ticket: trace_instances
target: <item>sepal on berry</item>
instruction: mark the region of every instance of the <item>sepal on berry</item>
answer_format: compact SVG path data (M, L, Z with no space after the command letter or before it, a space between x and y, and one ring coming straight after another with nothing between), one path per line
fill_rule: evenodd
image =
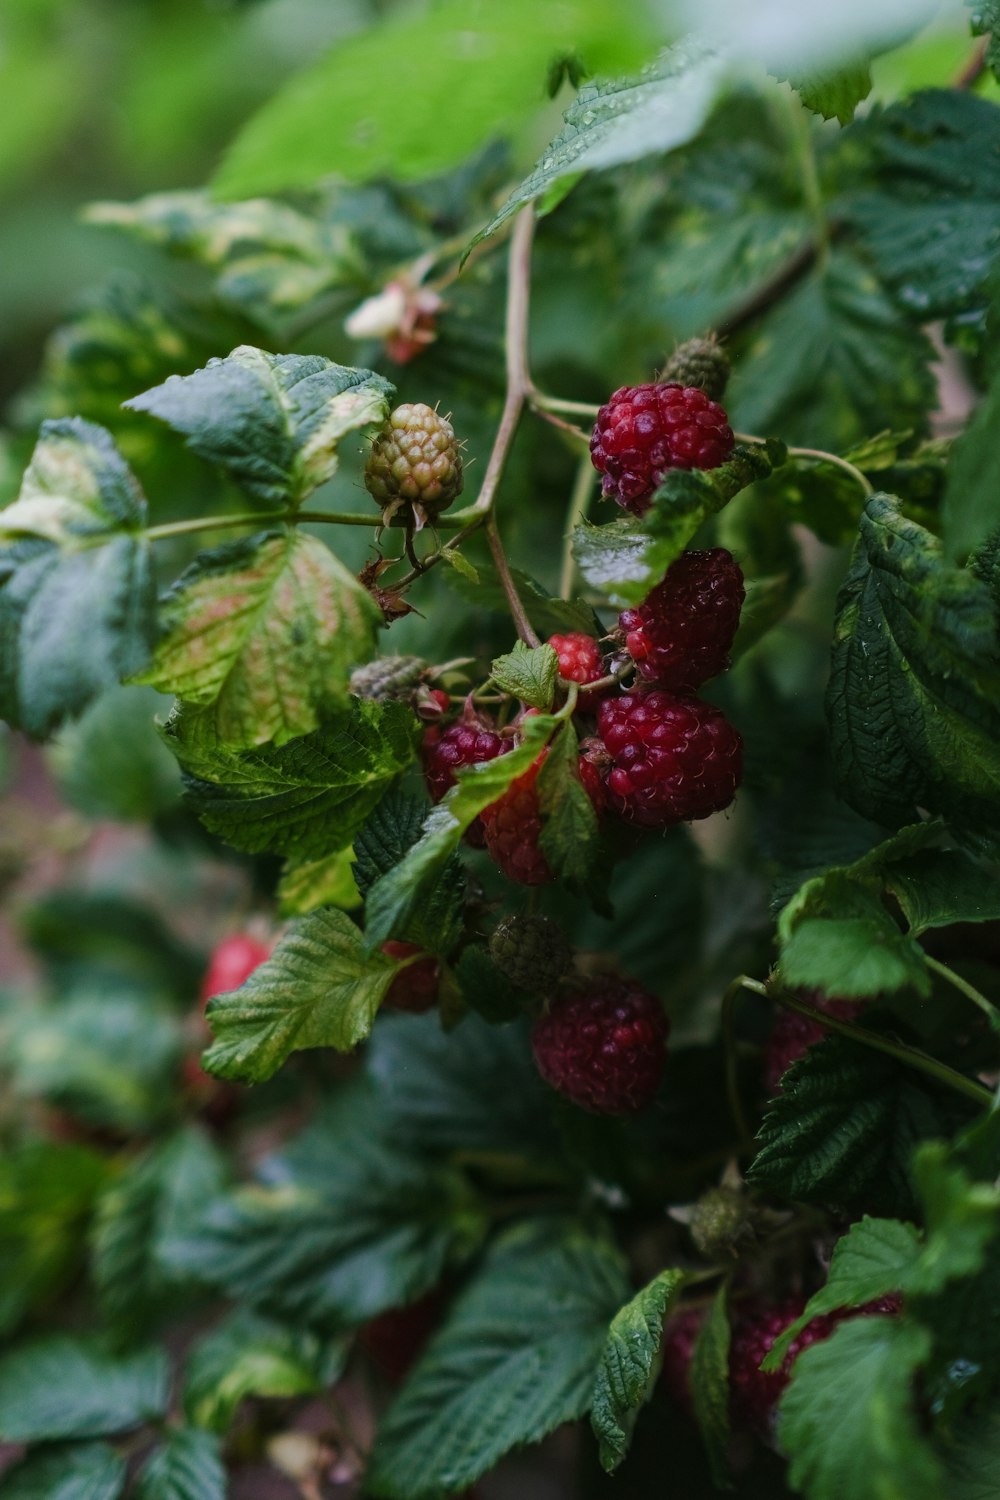
M731 371L730 361L714 334L703 338L693 338L682 342L667 360L660 374L659 381L666 384L675 383L683 387L692 387L702 390L712 401L719 402L723 397Z

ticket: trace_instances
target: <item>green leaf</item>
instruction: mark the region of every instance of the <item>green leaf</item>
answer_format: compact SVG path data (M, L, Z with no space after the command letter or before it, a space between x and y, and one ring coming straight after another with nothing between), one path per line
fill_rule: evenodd
M924 334L897 311L867 266L846 249L836 248L759 322L735 369L726 404L734 428L757 433L779 432L788 443L805 444L837 452L883 428L923 430L936 398L936 386L929 368L934 353Z
M970 1279L983 1269L986 1252L996 1240L1000 1222L1000 1193L994 1183L976 1182L954 1161L954 1153L944 1141L929 1141L914 1154L913 1175L923 1206L927 1227L926 1241L921 1256L902 1285L904 1291L914 1296L934 1295L950 1282Z
M781 1370L791 1345L803 1328L816 1317L844 1308L856 1308L906 1287L911 1270L921 1257L921 1237L912 1225L893 1219L878 1219L865 1215L835 1245L826 1282L809 1300L802 1314L786 1327L774 1342L761 1367L765 1372Z
M985 35L989 37L986 53L986 59L996 76L1000 70L1000 15L997 0L976 0L970 20L970 26L973 34L978 36Z
M880 1500L886 1496L906 1496L908 1500L938 1500L946 1492L941 1464L922 1432L915 1408L912 1382L929 1355L930 1337L923 1329L895 1318L875 1316L844 1322L831 1337L803 1351L795 1361L792 1378L779 1406L778 1441L790 1460L789 1482L812 1500Z
M90 818L146 823L173 809L179 803L181 787L177 765L155 729L154 714L166 705L156 692L128 687L114 687L102 693L76 723L65 725L51 745L46 758L56 778L61 793L73 808Z
M488 1223L459 1173L408 1153L405 1142L391 1131L371 1091L353 1086L321 1110L309 1127L277 1156L266 1158L259 1169L262 1179L208 1205L201 1225L171 1246L169 1261L177 1274L192 1275L223 1290L233 1300L297 1321L340 1331L421 1296L437 1283L451 1263L460 1261L478 1247Z
M215 1076L258 1083L271 1077L293 1051L324 1046L349 1051L370 1032L374 1017L400 965L380 954L365 955L360 931L345 913L331 909L315 911L295 922L279 940L268 959L258 967L240 989L211 999L206 1013L215 1041L203 1056L203 1066Z
M278 745L313 731L330 710L347 702L350 670L372 653L381 615L373 598L323 542L295 530L243 539L201 554L161 603L161 637L149 666L135 679L197 705L214 705L213 725L221 742L233 750L274 741Z
M5 1500L116 1500L125 1487L127 1461L106 1444L96 1442L84 1444L37 1449L15 1466L4 1471L3 1478Z
M867 997L911 987L922 996L930 994L931 980L922 951L912 935L903 933L881 901L878 883L856 880L845 870L834 869L804 884L780 914L778 928L781 946L780 969L785 984L819 989L830 995Z
M694 1347L689 1374L694 1412L707 1452L710 1467L716 1488L730 1488L727 1453L729 1438L729 1364L730 1326L728 1312L728 1281L723 1281L715 1295L700 1330Z
M783 1076L781 1093L770 1105L759 1132L760 1148L748 1172L749 1181L789 1199L908 1215L916 1211L908 1164L914 1148L920 1141L949 1133L957 1118L958 1102L891 1058L836 1036L817 1044Z
M103 689L140 670L148 657L155 631L155 588L148 547L139 530L145 521L145 499L106 430L76 419L45 423L17 500L0 513L0 706L6 719L37 738L45 738L57 724L80 713Z
M515 990L508 979L496 966L486 948L470 943L463 948L454 967L454 976L465 1004L492 1025L500 1025L517 1019L523 1014L526 997L522 991Z
M573 553L581 573L589 584L606 594L612 604L623 606L640 602L685 548L706 519L722 510L737 493L758 480L765 479L784 458L780 445L738 446L728 462L708 472L672 470L655 494L642 520L617 520L598 526L585 521L573 534Z
M365 1067L379 1094L379 1108L388 1131L417 1151L445 1155L452 1152L515 1153L535 1163L558 1152L558 1143L553 1139L547 1093L539 1078L524 1025L495 1026L472 1014L461 1025L447 1032L417 1016L387 1014L380 1020L366 1052Z
M361 895L366 897L380 877L389 875L420 838L429 808L425 798L413 797L394 787L371 814L355 840L355 873ZM466 878L460 857L454 853L442 866L437 879L425 887L422 900L403 929L397 935L400 940L413 943L423 950L444 955L454 947L460 935L464 909Z
M494 659L491 670L492 679L499 689L520 699L529 706L550 712L554 704L556 683L559 675L559 663L557 654L552 646L545 644L532 649L519 640L510 653Z
M165 1305L179 1290L160 1261L160 1248L197 1219L206 1201L221 1190L224 1175L222 1162L209 1137L196 1127L189 1125L133 1160L100 1198L93 1234L92 1273L103 1311L111 1323L134 1338L164 1311Z
M972 574L945 564L937 538L903 516L893 497L876 494L867 503L851 567L839 597L827 705L835 767L843 795L859 813L890 825L913 820L917 806L942 814L967 841L988 846L1000 835L996 793L1000 780L1000 657L997 652L995 611L987 587Z
M367 1483L371 1493L385 1500L422 1500L471 1485L511 1448L540 1440L562 1423L581 1417L588 1409L609 1321L627 1293L624 1269L616 1251L574 1226L525 1224L495 1243L473 1280L458 1297L443 1328L436 1334L380 1426Z
M1000 920L1000 882L995 875L960 851L933 850L920 852L897 864L889 864L884 871L884 881L899 903L913 936L917 937L928 930L961 922L980 922Z
M986 284L997 261L1000 226L1000 115L995 104L966 90L928 88L874 116L862 133L873 153L878 189L853 198L848 211L861 230L865 247L874 260L880 278L915 319L924 322L983 306L988 296Z
M352 700L349 712L335 716L312 733L279 746L265 745L237 752L219 744L213 726L198 713L176 712L165 725L164 736L184 770L187 797L206 827L237 849L252 853L281 853L299 860L323 857L349 845L388 787L412 761L419 725L408 705L396 702L381 704L368 700Z
M106 891L69 885L49 890L20 913L20 929L25 940L53 974L60 990L65 992L77 979L99 980L111 988L169 993L185 1002L200 982L204 969L204 955L185 946L155 911L138 900Z
M226 1472L222 1462L220 1442L212 1433L186 1428L178 1428L168 1433L165 1440L153 1450L138 1474L134 1491L135 1500L224 1500L228 1490Z
M1000 507L997 497L1000 492L1000 462L995 437L1000 421L1000 377L996 377L965 430L954 444L949 462L942 511L943 539L947 558L959 561L1000 528Z
M388 938L404 932L422 907L428 891L434 887L464 833L483 809L504 793L513 781L530 767L554 732L558 721L550 716L537 715L524 720L522 744L494 760L461 769L456 784L426 818L422 835L396 867L373 884L366 898L366 945L371 952Z
M570 0L556 9L540 8L529 0L507 0L502 16L487 4L444 0L427 12L392 14L374 29L340 42L330 54L290 82L247 124L230 149L213 185L221 195L231 197L295 187L309 187L334 174L355 183L386 175L410 181L442 172L463 160L490 139L522 126L542 106L547 69L553 55L577 50L593 70L614 71L645 61L649 29L641 8L630 3L614 18L595 0ZM372 81L408 77L406 119L402 121L391 88L372 87ZM411 70L415 57L422 59L419 71Z
M626 1455L639 1409L649 1398L659 1373L661 1343L664 1321L686 1279L685 1271L669 1269L660 1273L618 1311L611 1323L592 1397L591 1424L598 1440L600 1461L607 1472L614 1472Z
M92 1340L52 1335L20 1347L0 1357L0 1439L17 1442L99 1436L126 1430L165 1415L168 1397L168 1368L165 1354L160 1349L147 1349L119 1359L107 1355Z
M597 81L583 85L564 115L564 127L547 147L540 161L469 247L492 235L520 206L546 195L565 177L578 178L587 171L605 169L655 153L667 152L691 140L702 126L714 102L726 70L722 57L698 43L689 41L668 50L640 76Z
M360 260L348 226L329 219L309 216L281 202L258 199L236 203L220 203L201 190L152 194L131 203L101 202L90 204L84 212L85 222L123 230L176 256L190 258L216 272L215 295L260 322L262 312L287 314L302 308L320 294L356 279Z
M340 366L319 355L274 355L245 344L188 376L176 376L125 403L127 409L152 414L186 437L188 446L202 457L222 466L252 499L268 507L295 506L333 475L338 465L337 445L344 436L385 422L394 386L372 371Z
M355 881L353 870L354 851L349 847L324 858L286 865L277 892L279 911L283 917L304 915L322 906L333 906L346 911L354 911L362 905L362 898Z
M235 1312L196 1344L188 1356L184 1392L184 1408L192 1424L223 1434L229 1430L243 1400L250 1396L283 1399L316 1394L335 1383L345 1362L347 1347L343 1339L326 1340L307 1330L299 1329L245 1310Z
M1000 1413L995 1410L984 1410L969 1416L958 1427L954 1443L944 1455L947 1472L945 1491L950 1500L993 1500L1000 1489Z
M597 816L579 775L579 745L576 732L571 722L566 722L553 738L537 777L536 785L543 822L540 846L555 876L586 887L598 854L600 833Z
M800 77L792 76L788 80L808 109L827 120L836 119L843 125L848 125L853 119L857 105L871 93L872 81L869 64L866 59L859 59L854 63L841 66L832 72L816 72Z
M61 1289L74 1276L84 1249L83 1230L109 1168L96 1153L76 1144L33 1141L8 1150L0 1160L0 1333L9 1334L25 1315Z

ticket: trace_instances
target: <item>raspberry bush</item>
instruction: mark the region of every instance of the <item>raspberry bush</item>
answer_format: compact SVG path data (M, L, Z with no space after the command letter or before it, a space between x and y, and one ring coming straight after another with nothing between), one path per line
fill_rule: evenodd
M1000 12L991 4L924 24L888 0L847 0L834 27L803 6L674 8L652 6L359 4L307 75L292 78L243 125L207 187L94 204L86 213L113 275L66 316L8 406L0 456L0 703L5 786L0 872L9 904L0 987L0 1490L13 1498L497 1500L517 1485L566 1498L649 1495L964 1500L998 1493L1000 1370L1000 633L996 287L1000 282ZM263 1L205 21L233 38L295 10ZM242 77L237 43L212 76ZM31 97L72 91L45 71Z

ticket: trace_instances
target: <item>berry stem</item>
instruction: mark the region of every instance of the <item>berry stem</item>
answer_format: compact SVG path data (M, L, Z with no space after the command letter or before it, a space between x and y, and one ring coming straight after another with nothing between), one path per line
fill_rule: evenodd
M873 487L862 471L849 461L828 451L805 447L788 447L787 452L789 457L809 458L834 465L844 470L860 485L867 496L874 492ZM756 435L740 433L734 434L736 441L760 446L765 444L767 440Z
M567 599L571 598L575 574L575 564L572 548L573 536L578 525L585 519L594 486L595 472L589 452L582 456L578 467L570 497L565 520L564 539L559 588L560 598Z
M500 539L495 515L491 512L486 522L486 536L497 572L507 600L509 609L519 638L529 646L537 648L541 643L529 620L511 574L509 564Z
M769 999L810 1019L826 1030L841 1034L861 1044L890 1056L947 1086L982 1106L992 1106L993 1094L987 1088L920 1050L890 1039L851 1022L839 1019L806 1003L788 991L777 986L770 987L743 975L740 981L742 987Z
M530 405L539 412L555 412L586 417L595 420L601 408L597 405L554 397L541 391L531 383L527 394Z
M748 1125L742 1102L739 1085L735 1023L735 1007L741 991L750 987L745 976L739 976L728 985L722 998L720 1019L724 1051L726 1093L732 1119L737 1131L740 1154L753 1154L754 1136Z
M148 541L157 541L177 536L211 530L261 525L272 522L282 522L289 525L302 524L329 524L374 527L378 524L378 516L354 513L282 510L278 511L219 515L189 519L147 528L141 534ZM437 518L434 526L439 529L452 529L467 525L471 513L467 511Z
M1000 1030L1000 1009L974 986L948 966L925 953L924 960L927 966L982 1010L995 1030Z

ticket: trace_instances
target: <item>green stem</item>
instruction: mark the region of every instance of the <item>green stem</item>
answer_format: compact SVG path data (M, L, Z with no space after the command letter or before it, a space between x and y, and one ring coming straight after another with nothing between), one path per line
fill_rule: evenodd
M584 416L595 420L601 408L597 405L553 397L531 385L526 393L531 406L542 412L557 412L569 415Z
M146 540L153 541L199 532L280 522L290 525L301 524L331 524L374 528L378 523L378 515L353 513L284 510L279 511L210 516L175 522L147 528L142 534ZM434 525L438 529L456 530L468 525L475 512L472 507L452 515L436 518Z
M491 512L486 522L486 536L501 585L519 638L531 647L537 647L542 643L533 629L515 585L497 527L495 514Z
M575 565L572 549L572 543L575 530L585 517L588 508L595 479L595 472L589 452L580 459L566 514L559 590L560 598L567 599L571 597L575 573Z
M726 1092L730 1111L737 1133L741 1152L750 1152L753 1148L754 1137L748 1126L740 1095L736 1051L735 1022L735 1007L740 991L749 987L743 975L728 985L723 995L720 1018L724 1051Z
M948 966L925 953L924 958L926 965L978 1007L986 1015L994 1029L1000 1030L1000 1009L968 981L954 971Z
M994 1101L990 1090L920 1050L892 1040L858 1025L833 1016L810 1005L788 991L775 987L770 988L743 975L739 981L744 987L808 1018L825 1030L831 1031L891 1057L947 1086L978 1104L990 1107Z
M788 449L789 457L800 457L811 458L835 465L850 475L861 487L867 496L874 492L872 485L864 474L854 465L844 458L827 452L823 450L801 447L792 447Z
M789 89L783 93L790 127L793 148L799 164L804 200L815 224L818 257L822 259L828 249L829 239L829 230L819 178L815 150L812 115Z

